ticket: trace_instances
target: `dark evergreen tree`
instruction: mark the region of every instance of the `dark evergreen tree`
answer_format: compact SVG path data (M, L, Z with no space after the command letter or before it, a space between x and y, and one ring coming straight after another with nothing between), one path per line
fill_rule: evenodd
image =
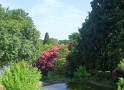
M77 51L72 52L72 55L68 57L71 63L72 61L73 63L72 67L73 66L76 68L81 65L87 66L85 67L88 69L95 69L104 71L107 70L112 70L120 61L123 57L124 53L124 47L123 49L124 42L123 44L124 38L123 40L124 36L124 4L123 0L93 0L91 3L92 10L89 14L85 21L82 25L82 28L79 29L80 37L78 40L78 42L75 50ZM78 57L78 63L75 61L70 59L76 59L77 55ZM77 53L76 54L76 55L73 54Z
M49 44L49 40L50 40L48 32L46 32L45 35L44 39L43 44Z

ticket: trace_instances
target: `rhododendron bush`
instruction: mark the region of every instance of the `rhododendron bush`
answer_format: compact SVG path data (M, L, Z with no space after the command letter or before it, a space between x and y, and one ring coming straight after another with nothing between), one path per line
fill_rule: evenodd
M61 45L56 45L43 51L41 57L36 60L35 63L36 67L42 72L43 76L47 76L48 71L51 71L53 68L53 60L56 58L60 58L59 52L56 51L58 50L63 46L65 45L63 44L59 44Z

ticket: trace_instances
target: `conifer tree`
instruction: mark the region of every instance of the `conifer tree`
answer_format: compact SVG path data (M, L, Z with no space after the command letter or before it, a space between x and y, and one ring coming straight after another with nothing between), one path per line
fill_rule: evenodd
M48 32L46 32L45 35L44 39L43 44L48 44L49 42L49 38L50 40Z

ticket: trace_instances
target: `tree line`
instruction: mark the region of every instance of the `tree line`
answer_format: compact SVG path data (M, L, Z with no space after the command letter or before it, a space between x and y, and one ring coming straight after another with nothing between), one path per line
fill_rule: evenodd
M67 44L71 42L73 40L59 40L54 38L50 38L48 32L46 32L44 39L45 40L40 39L40 34L33 22L33 21L25 11L21 9L17 9L11 10L8 8L3 8L1 4L0 6L0 63L9 63L11 61L26 60L35 60L40 57L42 50L56 44Z
M85 21L82 25L82 26L79 30L80 36L77 41L78 42L77 45L72 51L68 57L68 59L71 63L71 68L69 69L73 71L81 65L86 67L88 71L89 70L103 70L101 71L113 70L124 56L124 15L124 1L122 0L93 0L91 3L92 11L90 12L89 13L85 20Z

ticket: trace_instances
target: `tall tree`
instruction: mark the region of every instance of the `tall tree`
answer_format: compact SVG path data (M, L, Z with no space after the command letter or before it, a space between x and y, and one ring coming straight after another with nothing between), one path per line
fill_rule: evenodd
M48 44L49 42L49 38L50 40L48 32L46 32L45 35L44 39L43 44Z
M41 46L39 38L40 36L39 32L37 31L34 25L32 20L24 10L20 9L9 10L8 8L6 9L5 9L0 6L0 13L3 15L0 15L0 61L4 62L5 61L12 61L24 59L25 60L34 60L38 58L40 56Z
M82 25L82 28L79 29L80 37L78 41L78 43L76 47L76 52L79 56L80 58L81 59L77 61L79 62L76 66L76 67L80 65L85 65L87 69L97 69L105 71L106 70L112 70L119 61L122 58L124 49L123 48L124 42L123 44L123 40L124 32L123 34L124 29L124 25L123 27L124 21L124 11L123 7L124 3L123 0L93 0L91 3L92 10L89 14L85 21ZM75 55L71 54L73 55L72 57Z

